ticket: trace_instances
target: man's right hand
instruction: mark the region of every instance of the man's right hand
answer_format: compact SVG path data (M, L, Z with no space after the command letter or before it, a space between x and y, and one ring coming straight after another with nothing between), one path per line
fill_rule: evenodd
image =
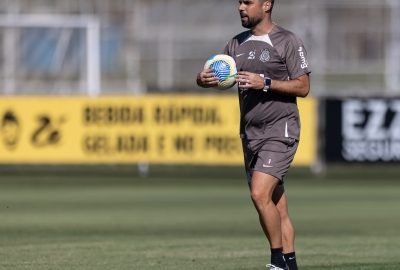
M198 73L197 78L197 85L204 88L216 87L217 86L219 81L218 79L213 72L213 70L211 69L205 69Z

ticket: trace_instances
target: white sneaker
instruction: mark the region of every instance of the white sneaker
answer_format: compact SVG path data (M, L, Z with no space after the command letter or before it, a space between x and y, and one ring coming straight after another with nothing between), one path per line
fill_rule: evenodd
M281 268L271 264L267 264L266 267L268 268L269 266L269 270L289 270L286 268Z

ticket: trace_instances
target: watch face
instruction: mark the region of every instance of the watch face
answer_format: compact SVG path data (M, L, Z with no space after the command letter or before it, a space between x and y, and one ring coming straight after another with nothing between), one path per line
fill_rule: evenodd
M271 85L271 79L270 78L266 78L264 82L265 82L265 86L269 86L268 87Z

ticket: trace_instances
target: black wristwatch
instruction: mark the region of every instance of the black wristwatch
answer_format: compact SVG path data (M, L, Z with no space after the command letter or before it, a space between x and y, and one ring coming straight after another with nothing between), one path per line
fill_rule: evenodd
M271 80L272 82L271 78L267 77L265 77L264 80L264 86L263 90L264 92L268 92L269 88L270 90L271 84Z

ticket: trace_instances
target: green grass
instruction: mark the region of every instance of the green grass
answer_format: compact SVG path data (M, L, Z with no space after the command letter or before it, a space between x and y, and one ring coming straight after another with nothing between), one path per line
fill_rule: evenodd
M15 270L23 269L36 270L74 270L131 269L145 270L154 269L181 270L185 269L248 270L264 269L267 262L267 246L248 195L247 185L241 168L206 168L182 170L168 167L143 179L133 170L112 167L99 169L97 173L75 169L46 170L22 169L4 170L0 177L0 269ZM352 171L340 167L321 178L312 176L303 171L294 171L286 180L291 215L297 230L297 254L301 269L366 270L381 269L394 270L400 269L400 178L397 169L374 168L367 170L358 167Z

